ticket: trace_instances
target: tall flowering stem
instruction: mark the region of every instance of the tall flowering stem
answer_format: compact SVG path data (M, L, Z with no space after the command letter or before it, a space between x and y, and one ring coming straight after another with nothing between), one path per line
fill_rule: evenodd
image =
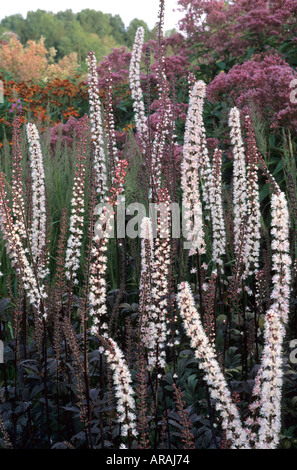
M120 160L115 172L115 176L114 185L111 189L111 194L106 200L106 205L103 206L102 211L95 226L91 249L91 264L89 282L89 293L90 315L92 318L92 324L91 331L93 335L100 334L107 335L107 324L103 319L107 312L106 300L107 298L107 285L106 281L107 261L106 253L109 236L113 224L115 208L118 201L118 197L123 191L124 182L127 171L128 164L126 160Z
M107 149L109 157L109 168L111 179L111 186L114 182L114 174L119 162L118 150L116 144L115 127L112 98L112 79L111 68L109 64L108 69L108 75L106 79L107 85L107 98L105 107L106 127L105 126L107 141Z
M212 188L210 200L211 202L211 216L213 236L213 253L212 255L214 263L222 268L223 264L222 257L225 253L226 247L226 237L224 217L224 213L222 197L222 178L221 174L222 158L222 154L220 150L216 149L213 156L213 169Z
M247 177L246 170L246 160L244 146L242 136L240 118L240 111L236 108L232 108L229 114L229 121L231 142L233 146L233 196L234 218L234 248L236 256L240 252L241 238L241 233L244 229L244 221L246 220L247 210L247 185L246 181Z
M96 173L96 180L97 192L99 201L103 201L107 190L107 179L106 158L104 148L103 130L101 112L102 114L99 90L99 82L97 72L97 61L94 52L90 51L88 55L88 87L90 111L90 118L93 150L94 166L94 170Z
M259 159L256 141L252 123L250 116L245 116L245 126L247 133L247 211L246 236L245 259L245 275L256 273L259 268L259 264L261 229L261 218L258 181L257 168L257 163Z
M213 272L208 283L206 292L204 296L205 304L205 313L203 321L204 327L205 332L210 342L214 347L215 343L215 314L216 298L216 294L217 272Z
M26 231L24 195L23 194L22 172L22 168L21 164L22 160L21 137L20 133L21 125L21 120L19 116L15 116L13 123L12 151L12 183L11 187L12 193L12 207L14 218L15 226L18 233L21 239L26 239L27 235Z
M170 96L170 87L166 76L165 65L165 53L163 32L164 20L164 14L165 4L164 0L160 0L159 5L159 11L158 15L159 21L156 30L157 54L156 69L157 83L159 94L160 109L158 111L158 119L156 125L156 129L152 146L150 166L151 170L151 185L153 192L153 196L158 200L158 192L162 186L162 163L166 150L166 142L170 136L173 137L175 126L173 108Z
M182 175L181 176L181 185L183 193L183 199L182 204L184 212L183 214L187 240L190 244L190 255L195 254L201 254L205 253L205 247L204 232L202 214L202 207L199 186L199 173L198 169L197 148L198 143L197 138L198 131L196 119L198 113L198 109L200 105L199 98L199 87L197 83L190 92L189 104L185 129L183 151L183 158L181 166Z
M30 235L31 250L38 277L43 278L48 274L48 270L45 268L46 260L46 210L45 187L45 178L42 153L40 144L38 131L36 125L28 122L27 127L27 134L29 146L31 171L32 191L32 225Z
M216 357L216 353L214 349L206 335L201 322L199 314L195 306L193 297L190 286L187 282L182 282L179 287L179 292L177 298L181 314L187 334L191 341L191 345L195 351L195 355L200 361L200 367L204 372L206 381L209 387L211 398L216 401L216 410L220 413L222 420L222 427L226 432L226 437L232 441L232 448L240 448L242 449L250 447L247 438L246 433L242 426L237 408L232 401L232 398L225 379L222 373Z
M273 289L271 294L271 298L273 302L270 308L266 314L264 332L264 345L261 363L261 370L259 371L260 387L260 407L259 411L260 417L258 421L260 425L256 447L257 448L275 449L278 445L281 426L281 393L283 373L282 364L283 350L282 350L285 333L285 326L288 319L290 290L291 270L291 259L289 253L289 213L286 198L284 192L280 192L272 195L271 203L272 217L272 226L271 233L273 237L271 245L272 251Z
M174 397L177 409L177 413L179 417L181 426L182 438L182 442L184 443L183 448L186 449L195 449L194 440L194 435L190 432L191 426L191 422L187 411L185 408L186 403L183 399L182 391L179 386L178 388L174 382L173 387L174 393Z
M185 135L185 142L187 141L187 145L191 147L191 151L195 156L198 178L201 178L202 189L202 196L205 208L205 218L209 220L211 208L212 182L212 170L209 157L206 139L206 133L203 118L203 110L206 93L206 85L203 80L199 80L191 87L190 92L189 105L188 112ZM186 140L187 130L189 132ZM189 77L189 81L191 82L191 77Z
M73 194L71 204L70 233L67 244L65 264L66 270L66 276L71 284L78 284L77 273L79 268L79 264L81 253L82 238L83 234L84 214L85 210L84 205L85 176L86 168L85 164L86 158L88 124L88 119L85 115L79 137L76 161L76 169L73 188Z
M133 101L133 107L135 119L136 129L143 143L145 143L148 136L147 117L146 119L145 112L143 94L140 82L140 65L142 54L142 50L144 39L144 27L139 27L136 32L135 40L134 42L130 64L129 75L131 94Z
M0 175L0 211L1 215L0 219L1 229L3 236L6 241L6 249L11 261L12 265L16 270L17 275L27 293L30 303L38 312L42 311L42 315L46 318L46 313L44 308L40 308L43 301L47 296L43 286L39 285L39 279L35 271L29 261L27 255L20 238L18 231L14 225L10 207L8 203L5 187L5 176L2 172Z
M169 274L171 255L170 230L169 197L167 190L159 190L159 204L160 211L158 215L158 227L157 236L155 242L154 258L152 278L152 289L151 293L152 297L151 314L152 321L150 328L151 334L150 341L148 345L149 349L149 366L162 370L165 366L165 349L167 329L167 311L169 292Z
M154 256L154 243L153 238L152 223L150 218L144 217L141 224L141 271L140 288L139 311L139 332L141 344L145 346L150 341L151 331L150 333L151 313L151 308L152 298L151 294L152 286L152 279Z
M137 403L138 414L137 415L137 426L139 434L139 448L142 449L150 448L149 433L150 426L149 423L147 400L148 396L147 377L148 376L147 369L147 365L142 345L140 347L139 356L137 364L137 371L136 375L138 383L137 387L136 392L138 398Z
M166 138L168 137L173 124L173 119L172 104L167 92L165 89L162 95L161 100L161 108L159 112L158 120L156 126L156 130L152 146L151 163L150 161L151 169L151 185L153 189L153 193L156 198L158 193L161 188L162 184L162 161L166 147Z
M206 139L206 134L203 117L203 110L206 94L206 84L201 79L194 84L192 91L195 103L194 128L197 136L193 135L194 139L194 145L196 145L196 157L198 161L198 172L201 179L203 200L206 213L205 217L207 221L210 217L211 210L212 180L213 175L209 157Z

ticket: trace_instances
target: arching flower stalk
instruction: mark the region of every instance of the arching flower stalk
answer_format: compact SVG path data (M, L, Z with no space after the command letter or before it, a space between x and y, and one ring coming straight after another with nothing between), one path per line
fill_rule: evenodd
M221 416L222 422L222 427L225 431L227 440L230 439L232 443L232 448L237 448L246 449L250 447L247 439L246 432L242 426L237 408L232 401L232 398L225 379L216 358L216 353L205 333L200 318L200 316L195 306L190 286L186 281L179 285L179 292L177 298L181 314L187 334L191 341L191 345L195 351L195 355L200 361L199 367L204 371L206 381L209 387L211 398L215 401L215 405L217 410Z
M262 354L261 367L259 373L261 391L260 398L259 421L260 425L256 447L257 448L275 449L278 444L281 425L281 393L283 372L282 363L283 352L282 348L285 335L285 326L288 319L290 290L291 270L291 259L289 253L289 215L286 198L282 191L277 194L273 194L271 199L272 221L272 226L271 233L273 237L271 245L272 250L273 288L271 295L273 302L266 315L264 330L264 346Z
M233 196L234 218L234 250L236 255L238 255L240 251L241 241L241 232L245 229L244 222L246 222L247 210L247 198L246 167L245 154L241 131L240 114L239 110L236 108L232 108L229 114L229 121L231 141L233 148ZM245 242L241 245L245 247Z
M198 130L196 127L197 103L196 88L195 86L190 93L189 105L185 127L183 151L183 158L181 166L181 185L183 193L182 208L183 206L183 220L185 237L190 245L189 255L197 254L201 255L205 252L205 247L204 232L202 214L202 206L200 198L199 185L199 178L197 152L197 138Z
M212 257L215 264L219 266L222 272L223 264L222 257L225 253L226 247L226 237L223 206L222 195L222 179L221 175L222 155L221 150L216 149L213 156L213 167L212 190L210 193L212 230L213 234L213 252Z
M101 113L101 105L99 93L99 84L97 72L97 61L94 52L90 51L88 55L88 90L89 94L90 114L91 129L93 150L94 165L94 169L96 173L96 178L97 194L100 202L103 202L107 189L107 179L106 158L104 148L103 131Z
M88 119L86 116L83 121L79 137L77 154L76 159L76 169L73 187L73 194L71 204L70 229L70 233L67 244L65 264L66 270L66 276L69 282L74 285L78 284L77 274L80 263L84 218L84 203L85 181L85 176L86 168L85 164L86 158L88 123Z
M116 342L113 339L109 338L105 341L103 341L104 353L108 364L112 371L114 387L115 387L115 394L117 401L117 420L121 425L121 433L122 437L128 437L129 440L133 436L137 437L135 407L134 392L132 386L132 378L123 354Z
M258 152L253 127L250 117L247 115L245 118L245 125L247 133L247 210L246 233L245 262L245 275L256 273L259 267L260 242L261 236L260 232L261 228L261 217L259 197L259 192L257 170Z
M33 258L32 263L33 261L38 277L43 280L49 272L46 268L47 259L46 248L46 213L45 190L45 178L42 153L40 144L38 131L35 124L29 123L27 125L27 134L29 146L31 171L32 191L32 224L30 234L31 253Z
M133 46L131 59L130 64L129 75L131 94L133 101L133 107L135 119L136 129L139 134L141 140L144 145L147 140L148 134L147 119L145 115L145 110L144 103L143 94L140 82L140 65L142 54L142 50L144 39L144 27L139 27L136 32L135 41Z

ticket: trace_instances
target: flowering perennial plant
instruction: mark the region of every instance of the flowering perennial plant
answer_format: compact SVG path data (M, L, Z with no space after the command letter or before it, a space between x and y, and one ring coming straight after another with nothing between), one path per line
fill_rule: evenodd
M13 132L12 147L13 151L12 156L12 208L14 216L14 222L16 230L22 240L27 238L26 226L25 217L25 209L23 191L22 166L21 165L22 160L21 145L21 138L20 134L21 124L21 120L19 116L16 116L13 122Z
M104 353L109 366L112 370L114 387L115 387L115 395L117 399L117 420L121 425L121 433L122 437L128 437L137 436L136 422L134 392L131 385L132 381L131 375L122 352L115 341L110 338L108 338L106 347Z
M131 59L130 64L129 75L131 94L133 101L133 106L135 122L137 131L144 144L147 137L148 128L147 125L147 119L145 115L145 110L144 103L143 94L140 81L140 65L142 53L142 49L144 40L144 27L139 27L136 32L135 41L133 46Z
M199 165L197 156L197 152L200 141L198 136L199 132L199 128L197 122L197 117L199 114L200 103L199 99L200 93L200 82L197 82L192 89L190 94L189 105L185 130L183 150L183 158L181 166L182 173L181 178L181 185L183 192L183 201L185 228L187 235L187 239L191 246L189 254L191 255L196 253L201 254L205 253L205 247L204 232L202 214L202 207L200 195L199 176Z
M92 261L89 282L90 287L89 294L89 300L90 308L89 313L92 319L91 333L94 335L101 334L107 337L107 324L103 319L107 312L107 307L106 303L107 297L107 285L106 281L107 261L106 251L112 228L112 222L114 215L115 208L117 204L117 196L122 193L128 164L126 160L120 160L115 172L114 186L110 190L111 195L106 200L106 205L99 216L94 228L91 250L91 257Z
M221 151L216 148L213 157L213 167L212 188L210 200L211 204L211 215L213 238L213 253L212 257L215 264L221 267L219 268L223 270L223 264L222 257L225 253L226 247L226 237L224 217L224 213L222 197L222 179L221 175L222 155Z
M151 312L150 333L150 340L148 345L149 353L148 363L150 367L156 367L162 369L165 367L165 349L167 330L167 310L169 291L169 279L168 281L171 251L170 226L169 205L169 198L167 190L160 190L159 195L160 213L158 216L158 232L155 242L152 278L152 291L151 289L152 304L150 308Z
M245 229L244 223L247 215L247 197L246 168L245 153L241 130L240 113L237 108L232 108L229 114L229 121L231 142L233 146L233 197L234 219L234 251L237 256L240 252L241 247L244 243L240 240Z
M152 223L150 218L144 216L141 226L141 269L140 290L139 311L140 317L139 321L140 333L143 345L149 344L150 338L150 334L151 310L152 298L151 294L152 284L152 275L154 267L153 265L154 259L154 243L152 229Z
M27 133L30 155L30 160L32 184L32 206L33 210L32 219L32 225L30 233L31 254L33 258L32 262L33 262L38 275L43 280L48 273L48 271L45 267L46 261L46 206L45 183L45 178L42 153L40 144L38 131L36 125L28 122L27 127Z
M116 144L115 127L113 108L112 95L113 82L112 81L111 67L108 68L108 75L106 79L107 85L106 84L107 92L107 98L105 108L106 123L105 132L106 130L107 143L108 157L111 185L115 184L114 183L115 171L118 165L119 158L118 151Z
M67 245L65 265L66 269L66 276L69 281L74 284L78 284L77 274L80 264L81 248L83 232L84 218L84 198L85 174L86 170L85 165L87 145L88 117L85 117L79 137L78 149L77 154L76 169L73 188L73 194L71 203L70 232Z
M101 104L99 93L99 87L97 71L97 64L95 55L93 52L89 52L88 59L88 80L89 88L88 86L90 109L90 116L92 140L93 148L94 168L96 172L97 193L100 200L103 200L107 190L107 178L106 159L104 147Z
M47 296L43 286L40 286L39 281L39 277L29 261L27 256L26 249L24 248L17 229L14 224L5 189L5 176L2 172L0 175L0 206L1 214L0 218L1 228L4 238L6 241L6 249L11 261L13 267L15 267L17 274L28 296L31 305L38 311L40 311L40 304ZM43 315L46 319L46 313L44 310Z
M206 133L203 118L203 110L206 94L206 85L201 79L194 84L192 91L192 98L194 101L194 114L192 115L194 119L194 131L197 136L192 135L195 139L193 143L196 144L196 148L198 163L198 171L202 184L202 194L206 212L205 217L207 221L210 217L211 207L211 201L210 201L212 189L212 170L208 153L206 138Z
M264 335L265 343L262 355L262 363L255 380L255 385L253 391L254 400L250 406L251 416L246 421L247 428L242 428L237 409L230 399L230 395L225 378L222 374L216 359L214 349L206 335L201 323L198 311L195 307L191 289L188 283L182 283L179 287L178 302L186 330L196 355L200 360L201 367L204 371L206 380L211 390L211 397L216 400L216 407L222 418L222 426L232 443L232 447L247 448L274 449L278 446L281 426L280 416L281 410L281 393L283 372L282 363L282 347L285 334L285 325L288 319L291 274L290 270L291 260L289 253L289 216L286 198L283 192L273 193L271 201L272 217L272 227L271 231L273 238L271 245L273 252L273 289L271 295L272 304L266 315Z
M285 327L288 320L291 273L291 258L289 254L289 215L286 198L284 193L280 191L279 194L273 194L271 200L272 222L272 227L271 231L273 238L271 246L272 250L273 288L271 295L272 304L266 315L265 321L264 340L265 342L262 354L262 362L258 380L260 380L260 405L258 422L260 426L258 434L258 439L255 446L257 448L275 449L279 442L279 435L281 428L281 394L283 378L283 366L282 362L283 352L283 343L286 331Z
M179 285L178 301L181 314L187 334L190 337L192 346L195 350L196 357L200 359L199 367L204 369L205 379L210 388L211 397L216 401L216 410L220 413L222 420L222 426L226 433L227 439L232 440L232 447L246 449L250 447L248 441L246 433L242 426L237 408L232 401L231 395L224 376L217 361L215 351L204 331L199 314L195 306L193 297L190 286L186 281Z
M245 119L245 126L247 130L247 184L247 214L248 214L246 226L245 265L246 263L245 274L252 274L258 271L259 265L260 244L261 234L261 217L259 195L258 178L257 171L258 173L257 163L259 159L255 137L251 120L251 118L247 115Z

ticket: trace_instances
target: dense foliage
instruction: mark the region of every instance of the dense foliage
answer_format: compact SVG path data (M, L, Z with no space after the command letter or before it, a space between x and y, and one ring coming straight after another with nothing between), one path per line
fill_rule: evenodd
M111 48L121 45L131 47L133 43L137 27L142 26L146 29L147 40L151 32L146 24L143 20L133 19L127 27L127 29L119 15L106 14L100 11L85 9L80 12L75 14L70 10L62 11L55 14L44 10L30 11L25 18L19 14L12 15L4 18L0 23L0 38L2 41L9 42L10 33L15 33L23 46L29 41L34 41L37 43L43 38L46 49L55 51L55 60L58 61L74 52L77 54L79 63L84 62L90 49L94 50L99 60L110 52Z

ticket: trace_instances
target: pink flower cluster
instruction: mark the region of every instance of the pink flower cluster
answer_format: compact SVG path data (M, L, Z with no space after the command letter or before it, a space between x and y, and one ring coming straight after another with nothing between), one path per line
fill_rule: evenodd
M267 55L263 57L258 55L242 64L237 64L226 74L222 72L208 85L207 90L208 99L212 102L225 100L227 98L234 105L246 113L251 105L255 108L266 121L271 121L271 129L277 129L282 126L287 126L293 130L297 128L297 123L296 104L291 102L290 97L292 90L290 86L292 80L297 78L296 72L290 67L286 61L281 59L278 55Z
M259 49L263 50L268 42L279 46L286 40L290 40L296 23L297 9L296 1L292 0L255 0L251 1L243 0L237 0L229 3L223 0L178 0L181 10L185 12L185 16L180 22L180 26L192 40L194 45L204 51L214 51L222 58L232 55L236 57L245 54L247 48L254 47L256 42Z

